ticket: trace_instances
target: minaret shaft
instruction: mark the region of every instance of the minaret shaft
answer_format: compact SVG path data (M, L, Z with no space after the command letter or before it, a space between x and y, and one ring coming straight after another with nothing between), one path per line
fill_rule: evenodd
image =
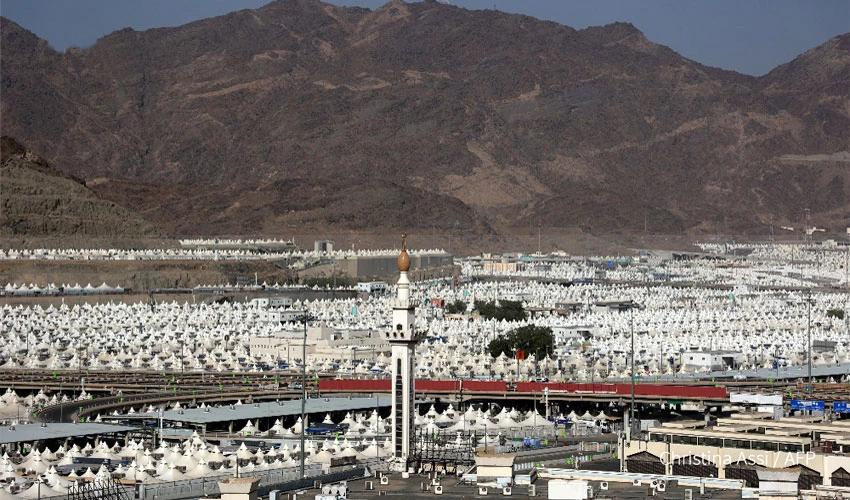
M414 401L415 393L414 382L415 346L422 336L415 331L415 303L411 298L408 272L410 265L410 258L406 250L403 236L402 251L398 258L399 276L396 298L392 300L393 316L391 331L386 332L386 338L391 345L392 361L392 432L393 454L400 469L405 471L411 455L411 448L413 440L414 418Z

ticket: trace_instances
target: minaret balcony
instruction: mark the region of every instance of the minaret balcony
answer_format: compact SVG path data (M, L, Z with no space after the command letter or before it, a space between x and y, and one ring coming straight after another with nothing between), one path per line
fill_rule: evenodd
M411 333L407 331L399 331L387 330L384 334L384 338L391 343L395 342L399 343L403 342L404 343L417 342L425 338L426 336L424 332L415 331Z
M417 306L417 301L413 299L401 299L397 297L390 300L391 307L394 309L413 309Z

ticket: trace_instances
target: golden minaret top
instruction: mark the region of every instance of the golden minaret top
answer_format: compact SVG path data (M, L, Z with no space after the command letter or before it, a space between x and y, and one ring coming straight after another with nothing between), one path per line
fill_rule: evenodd
M402 239L402 249L397 261L399 272L405 272L409 271L411 262L410 261L410 257L407 252L405 240L408 234L404 233L401 235Z

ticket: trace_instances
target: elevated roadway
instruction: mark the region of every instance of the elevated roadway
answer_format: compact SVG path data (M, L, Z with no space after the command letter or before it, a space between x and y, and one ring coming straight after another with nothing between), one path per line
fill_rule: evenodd
M172 404L178 401L193 405L202 403L225 404L240 400L246 402L301 399L300 376L290 372L212 373L188 372L129 372L91 371L87 372L38 370L34 371L8 370L0 372L0 387L35 392L42 390L49 393L61 392L75 400L43 409L34 418L46 421L76 421L116 411L123 412L131 406ZM642 382L636 386L635 402L641 404L693 404L718 407L729 404L728 392L757 392L782 394L786 399L794 398L817 399L827 401L850 401L850 384L815 384L811 387L804 384L750 379L717 383L705 381L675 381L676 386L688 390L651 394L644 390L659 386ZM455 381L425 381L416 389L417 398L458 402L486 401L525 402L547 400L551 403L564 402L611 403L623 406L631 403L631 395L626 391L612 392L608 383L582 384L583 391L551 390L546 395L541 383L502 384L499 390L469 390ZM325 377L317 383L312 380L307 384L310 397L329 396L372 396L389 394L389 381L384 379L360 380L361 388L344 387L334 383L345 382ZM93 399L78 400L83 388ZM715 387L724 387L726 391L717 391Z
M300 382L300 373L289 371L243 372L183 372L179 370L159 372L147 371L124 371L66 370L64 371L15 369L17 370L0 370L0 387L18 389L78 392L84 389L88 392L138 392L186 390L203 391L216 389L220 391L259 391L285 387L292 382Z

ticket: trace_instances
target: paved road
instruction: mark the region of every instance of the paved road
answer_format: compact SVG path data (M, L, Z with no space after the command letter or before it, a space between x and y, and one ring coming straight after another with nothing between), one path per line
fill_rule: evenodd
M730 370L684 375L663 375L640 378L644 381L673 382L688 382L713 380L720 381L732 381L744 383L748 380L787 380L804 379L808 377L808 368L806 364L802 366L780 367L778 373L776 369L764 368L753 370ZM812 365L812 376L818 379L834 377L838 383L842 377L850 377L850 362L826 365ZM628 379L618 380L627 383Z

